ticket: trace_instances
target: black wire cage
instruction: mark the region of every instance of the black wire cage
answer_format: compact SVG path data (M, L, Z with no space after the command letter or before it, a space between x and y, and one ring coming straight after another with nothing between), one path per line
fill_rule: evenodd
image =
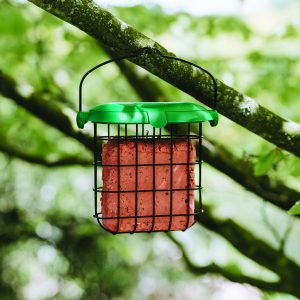
M201 184L202 146L202 122L209 121L212 126L217 125L218 115L216 110L209 110L197 104L184 102L158 102L112 103L99 105L87 112L82 112L82 84L87 75L96 69L113 61L135 57L144 53L140 51L138 53L109 60L92 68L83 77L80 84L79 111L77 118L78 127L82 128L87 121L92 121L94 130L94 216L102 228L114 234L119 233L129 233L178 230L184 231L193 225L197 216L202 210ZM164 55L158 51L159 55L167 59L173 59L185 62L203 70L212 77L215 88L215 101L217 93L215 80L209 72L194 64L178 58ZM195 198L196 194L199 201L195 209Z

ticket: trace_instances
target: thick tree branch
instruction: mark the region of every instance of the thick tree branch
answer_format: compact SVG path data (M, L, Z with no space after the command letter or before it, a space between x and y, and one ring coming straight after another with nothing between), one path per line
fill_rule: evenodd
M258 177L254 175L254 165L249 161L235 156L221 145L211 141L204 141L204 160L221 172L227 175L246 189L254 193L263 199L287 211L300 197L300 192L288 187L278 180L271 178L268 174Z
M58 158L54 160L47 159L47 158L34 155L26 153L17 149L8 144L2 139L0 145L0 151L11 157L14 157L30 163L41 165L48 167L62 167L78 165L82 166L91 165L92 161L86 160L77 156L72 157Z
M30 0L33 3L52 14L69 23L77 27L96 39L108 48L117 53L123 55L134 52L146 46L158 49L164 53L169 54L166 49L154 41L123 22L90 0L72 1ZM237 123L279 147L300 156L300 125L286 120L261 106L254 100L248 97L219 81L218 82L218 109L220 113ZM209 106L212 106L213 100L213 86L211 81L207 74L199 71L194 68L183 63L164 59L157 55L145 55L132 61L137 64Z

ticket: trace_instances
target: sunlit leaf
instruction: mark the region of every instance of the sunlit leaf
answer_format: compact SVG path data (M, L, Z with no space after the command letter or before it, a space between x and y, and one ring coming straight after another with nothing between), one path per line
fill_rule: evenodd
M293 215L297 215L300 214L300 201L296 202L289 210L288 213Z

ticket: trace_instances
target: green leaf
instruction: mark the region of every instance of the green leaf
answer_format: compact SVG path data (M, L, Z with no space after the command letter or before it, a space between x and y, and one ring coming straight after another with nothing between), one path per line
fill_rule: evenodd
M288 213L294 215L300 214L300 201L296 202L289 210Z
M254 175L257 176L261 176L265 174L272 168L280 161L284 158L284 154L283 153L280 149L276 148L273 150L272 150L265 155L261 156L258 160L254 168Z

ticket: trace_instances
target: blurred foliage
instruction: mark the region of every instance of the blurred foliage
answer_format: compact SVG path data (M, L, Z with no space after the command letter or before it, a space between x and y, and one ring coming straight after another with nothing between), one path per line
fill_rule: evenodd
M279 162L283 159L284 159L284 155L280 149L274 148L276 149L274 149L270 151L265 155L260 156L255 165L255 167L254 172L255 176L260 176L265 174L269 172L271 169L276 167Z
M0 226L1 244L0 248L1 272L0 299L208 299L230 284L218 277L204 277L200 280L183 268L181 251L163 234L112 236L101 231L90 217L92 213L92 170L84 167L73 167L52 170L22 162L0 154L1 222ZM234 16L212 16L196 17L185 13L167 14L160 6L137 6L129 8L115 7L111 9L117 16L164 45L181 56L205 67L226 83L256 99L262 104L281 116L300 122L299 105L300 81L299 41L300 35L299 19L283 20L281 29L264 35L251 27L247 20ZM19 91L24 95L41 94L49 102L56 102L64 108L64 113L71 115L69 108L76 109L79 79L86 70L107 58L106 54L94 40L73 27L29 4L18 1L2 0L0 12L0 64L2 69L16 79ZM81 145L28 113L10 100L0 97L0 135L1 141L27 153L50 158L74 155L90 158L90 153ZM217 130L206 128L205 134L218 141L235 154L253 162L257 176L267 173L300 191L300 159L278 149L223 117ZM247 192L211 168L204 167L205 202L221 217L235 218L243 225L271 244L276 245L275 238L261 216L262 200ZM263 276L272 280L274 275L244 258L225 241L195 225L189 232L177 236L197 263L204 265L212 261L232 270L242 271L254 277ZM84 87L85 105L90 106L100 102L121 101L139 101L138 97L115 66L111 65L91 76ZM287 249L288 255L299 262L299 221L295 221ZM189 96L149 74L162 87L170 99L191 100ZM286 295L267 295L255 290L244 291L246 297L253 299L293 299ZM284 213L272 207L269 213L272 219L283 225L277 230L282 233L290 218ZM238 287L231 285L232 290Z

